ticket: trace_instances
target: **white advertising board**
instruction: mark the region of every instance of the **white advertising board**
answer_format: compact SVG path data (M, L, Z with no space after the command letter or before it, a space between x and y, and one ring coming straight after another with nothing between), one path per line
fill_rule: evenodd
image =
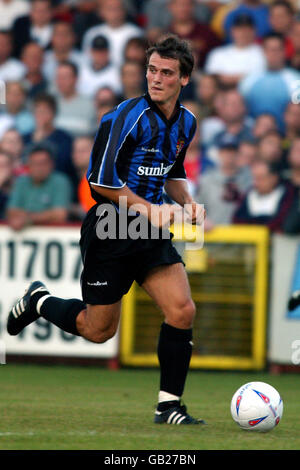
M103 344L96 344L79 337L68 334L41 318L26 328L18 336L11 336L7 334L6 329L7 314L17 299L21 297L32 280L40 280L45 283L52 295L65 298L81 298L80 277L82 266L79 245L80 228L71 226L60 227L31 227L16 233L4 225L0 225L0 340L7 354L39 355L72 357L115 358L118 354L118 335Z

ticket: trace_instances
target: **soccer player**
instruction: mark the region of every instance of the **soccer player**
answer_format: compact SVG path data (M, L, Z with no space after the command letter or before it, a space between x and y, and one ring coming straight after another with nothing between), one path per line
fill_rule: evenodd
M10 335L16 335L26 326L41 316L67 332L81 336L93 342L103 343L115 334L119 321L122 296L127 293L135 279L163 311L164 317L158 341L158 355L160 366L160 387L154 422L174 424L199 424L205 422L189 415L181 401L192 352L192 329L195 310L184 265L170 238L160 238L110 237L99 237L99 227L109 207L113 210L118 230L121 223L121 210L128 210L128 220L132 221L136 216L145 216L149 224L159 229L161 234L165 225L172 222L179 205L187 211L193 223L201 223L205 214L202 206L194 202L188 191L183 163L187 148L196 130L196 118L178 100L181 89L188 84L193 68L193 55L187 43L172 35L162 39L147 51L147 72L148 94L124 101L116 108L104 115L101 121L92 152L87 175L92 195L97 203L90 209L82 225L80 244L83 262L81 282L83 300L54 298L40 281L33 282L9 314L7 328ZM179 204L170 205L163 203L163 187L172 200Z

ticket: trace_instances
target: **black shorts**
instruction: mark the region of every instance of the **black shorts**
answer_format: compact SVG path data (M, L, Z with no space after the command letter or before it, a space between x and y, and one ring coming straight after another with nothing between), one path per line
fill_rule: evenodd
M120 300L129 290L134 281L141 285L144 281L149 271L155 267L179 263L183 263L182 259L173 245L171 239L125 240L113 240L107 239L103 240L99 240L96 235L96 228L97 219L95 216L95 207L88 214L82 226L80 243L83 263L83 271L81 277L82 298L85 303L95 305L107 305L112 304Z

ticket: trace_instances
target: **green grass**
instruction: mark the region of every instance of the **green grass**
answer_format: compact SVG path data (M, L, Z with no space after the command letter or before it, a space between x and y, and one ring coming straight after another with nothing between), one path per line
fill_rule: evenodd
M204 418L208 422L207 426L192 427L160 425L153 425L153 413L157 396L158 378L158 370L130 370L110 371L106 369L91 367L40 366L7 364L0 367L0 450L84 450L200 450L243 449L275 450L300 449L300 402L299 398L300 382L300 375L281 375L272 376L260 373L239 373L191 371L188 377L184 399L193 415ZM267 434L253 433L240 430L232 420L229 409L232 395L239 386L250 380L260 380L270 383L280 391L284 402L283 418L279 426Z

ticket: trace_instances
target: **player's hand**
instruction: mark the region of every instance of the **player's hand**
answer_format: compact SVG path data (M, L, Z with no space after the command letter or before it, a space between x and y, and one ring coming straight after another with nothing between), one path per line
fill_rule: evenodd
M206 216L206 212L204 208L203 204L199 204L194 201L184 205L184 211L187 222L188 222L195 225L200 225L203 223Z
M170 226L174 221L176 213L182 213L182 207L174 204L164 204L160 205L152 205L151 210L151 218L150 220L153 225L159 228L166 228Z

